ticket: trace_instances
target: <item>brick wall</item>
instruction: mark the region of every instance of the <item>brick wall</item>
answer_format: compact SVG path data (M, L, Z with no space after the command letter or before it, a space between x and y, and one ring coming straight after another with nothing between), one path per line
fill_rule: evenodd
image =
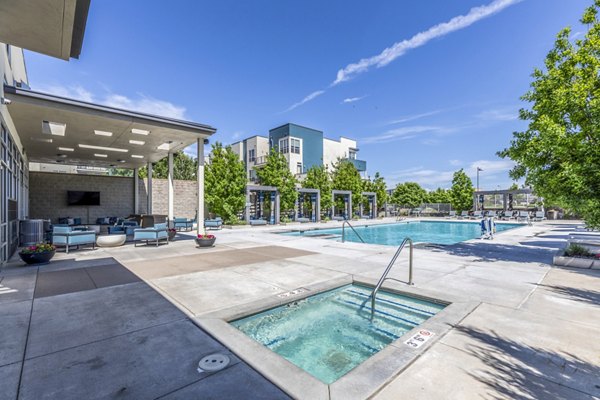
M50 219L56 223L59 217L81 217L83 223L93 224L98 217L114 216L123 217L134 213L134 201L133 178L129 177L87 175L79 174L64 174L40 172L29 172L29 218ZM175 180L174 185L175 198L174 205L174 217L181 217L194 218L196 211L197 197L196 181L183 181ZM92 191L100 191L101 206L67 206L67 190ZM168 191L167 179L153 179L153 214L168 214L168 205L167 201ZM140 179L138 187L139 199L139 211L142 215L147 212L147 179Z

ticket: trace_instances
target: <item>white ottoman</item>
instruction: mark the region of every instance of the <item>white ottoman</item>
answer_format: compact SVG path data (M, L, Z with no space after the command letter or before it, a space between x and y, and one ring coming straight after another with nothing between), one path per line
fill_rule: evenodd
M102 247L116 247L120 246L124 244L126 240L126 234L113 234L111 235L106 235L98 236L96 242L97 246Z

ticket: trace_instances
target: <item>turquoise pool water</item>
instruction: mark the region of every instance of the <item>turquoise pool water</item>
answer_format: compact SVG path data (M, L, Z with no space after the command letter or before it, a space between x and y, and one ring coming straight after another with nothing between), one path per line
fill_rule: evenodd
M481 237L481 227L479 222L435 221L411 221L391 224L385 224L354 227L367 244L399 245L405 237L409 237L415 242L422 242L447 245ZM281 234L296 236L320 236L330 239L341 239L342 231L341 227L333 229L320 229L301 232L287 232ZM496 223L496 231L498 232L523 226L523 224ZM360 240L352 230L346 227L346 241L360 242Z
M370 303L369 296L372 289L357 285L349 285L323 293L251 316L231 322L231 324L252 338L317 378L326 384L330 384L385 347L444 308L444 305L382 291L377 294L376 315L371 322L370 317Z

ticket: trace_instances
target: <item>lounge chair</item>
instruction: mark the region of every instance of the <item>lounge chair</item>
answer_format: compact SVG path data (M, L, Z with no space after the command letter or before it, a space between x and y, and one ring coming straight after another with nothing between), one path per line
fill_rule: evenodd
M213 219L205 219L204 223L204 227L206 228L215 229L221 229L222 227L223 221L221 217L217 217Z
M529 222L530 219L529 212L525 211L519 211L517 217L516 216L517 222L525 221Z
M452 210L453 211L449 211L448 217L447 215L446 218L454 218L458 217L456 215L456 211Z
M250 225L253 226L262 225L266 225L267 223L267 221L263 219L253 219L249 221Z
M468 218L471 219L475 219L473 220L481 219L482 217L482 211L478 210L476 211L474 211L473 215Z
M457 218L462 219L468 219L469 217L469 212L467 211L462 211L460 216Z
M66 226L54 226L52 234L52 243L56 246L65 246L67 254L69 251L69 246L77 246L78 249L80 245L91 244L93 249L95 248L96 238L96 232L91 230L74 230L70 227Z
M542 221L546 219L543 211L537 211L536 213L535 211L535 216L533 217L533 221Z
M145 228L140 228L134 229L134 246L137 247L137 241L145 241L147 245L151 241L155 242L157 247L158 247L160 241L165 240L168 245L168 240L167 223L157 223L153 227Z
M303 223L307 223L312 221L308 218L304 217L299 217L295 220L298 222Z
M496 211L492 210L490 211L488 211L484 214L488 217L491 217L496 218L497 216L497 215Z

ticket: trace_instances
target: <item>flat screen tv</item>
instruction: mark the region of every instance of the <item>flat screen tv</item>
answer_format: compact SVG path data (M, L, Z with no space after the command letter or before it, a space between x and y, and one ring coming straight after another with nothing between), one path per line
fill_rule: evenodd
M100 192L92 191L67 191L67 202L69 206L100 206Z

